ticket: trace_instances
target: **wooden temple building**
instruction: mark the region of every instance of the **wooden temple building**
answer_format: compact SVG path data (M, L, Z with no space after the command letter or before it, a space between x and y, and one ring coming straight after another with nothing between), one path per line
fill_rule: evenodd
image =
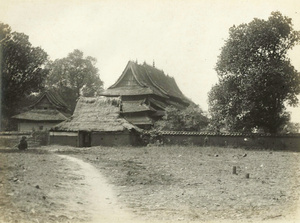
M120 97L122 102L121 108L121 112L124 118L133 124L144 129L150 129L154 122L162 118L165 113L165 108L168 106L173 106L179 109L184 109L192 102L186 98L180 90L173 77L166 75L163 71L156 68L145 63L143 64L139 64L135 62L129 61L122 74L116 82L102 93L103 96L110 97Z

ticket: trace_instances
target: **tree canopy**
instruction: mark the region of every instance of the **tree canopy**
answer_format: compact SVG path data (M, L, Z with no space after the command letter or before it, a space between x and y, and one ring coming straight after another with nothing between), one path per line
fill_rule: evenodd
M163 116L163 119L156 122L154 128L160 130L181 131L199 131L203 129L205 129L208 124L208 118L205 116L203 111L198 106L194 105L191 105L185 109L181 110L178 109L172 106L167 107L165 110L165 116Z
M229 36L221 50L216 66L216 70L220 81L213 87L209 93L209 110L212 117L212 123L216 129L225 128L230 131L251 131L254 129L261 129L266 132L275 133L289 120L289 114L286 112L285 103L292 106L296 106L298 102L297 96L300 92L300 75L292 65L288 57L288 51L300 42L300 32L293 29L293 25L291 19L283 15L279 12L272 12L270 17L266 20L256 18L248 24L242 24L238 26L234 26L229 29Z
M10 26L6 24L0 23L0 35L1 55L2 91L1 106L2 104L2 115L1 120L7 120L18 111L18 105L20 101L24 100L25 97L33 92L39 92L43 87L44 81L48 73L47 69L44 69L48 56L46 52L39 47L33 47L29 41L29 37L23 33L11 32Z
M69 105L72 110L75 108L76 102L79 96L94 96L98 94L103 88L103 83L100 78L98 70L95 65L96 63L96 59L92 57L85 57L84 59L83 53L79 50L75 50L66 57L61 59L58 59L48 65L50 73L47 79L47 88L55 89L56 91L60 93L63 98Z

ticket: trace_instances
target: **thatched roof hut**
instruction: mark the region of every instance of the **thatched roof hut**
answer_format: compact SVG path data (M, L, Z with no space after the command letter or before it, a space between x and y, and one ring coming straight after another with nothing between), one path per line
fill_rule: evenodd
M50 133L50 143L55 144L68 145L81 147L98 146L138 145L140 139L139 135L140 129L123 118L120 111L122 106L120 98L116 97L107 98L105 97L94 97L90 98L86 97L81 97L78 101L74 112L71 118L53 127Z
M57 131L68 131L73 132L77 131L100 132L112 132L128 130L135 130L140 131L140 129L130 123L120 116L120 110L121 102L120 98L116 97L107 98L105 97L81 97L78 101L73 115L70 119L63 122L52 128Z

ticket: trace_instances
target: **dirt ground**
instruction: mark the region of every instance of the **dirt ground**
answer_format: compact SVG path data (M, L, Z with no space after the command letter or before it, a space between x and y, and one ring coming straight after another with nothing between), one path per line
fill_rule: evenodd
M300 192L300 153L273 151L261 151L227 148L193 147L123 147L115 148L103 147L79 148L55 146L32 148L24 152L7 148L0 148L0 222L143 222L300 222L298 213ZM234 165L236 169L236 174L232 174ZM248 179L245 174L250 174Z

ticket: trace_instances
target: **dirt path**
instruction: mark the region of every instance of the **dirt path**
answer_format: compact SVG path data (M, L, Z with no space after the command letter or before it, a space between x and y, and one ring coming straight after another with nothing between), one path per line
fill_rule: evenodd
M73 162L80 167L74 170L75 174L78 175L84 176L84 184L81 189L81 193L77 195L77 200L82 200L84 205L85 212L92 215L92 222L133 222L133 216L121 206L117 203L116 196L111 187L106 181L106 180L99 172L96 168L89 164L79 159L65 155L58 155L64 159Z
M112 185L108 184L106 179L101 174L94 166L77 158L66 155L58 155L63 161L65 160L71 162L67 164L72 170L75 175L81 176L83 184L80 188L77 185L75 190L76 196L76 200L81 200L84 205L79 207L78 211L81 207L81 212L85 213L89 216L91 216L92 222L103 223L109 223L113 222L115 223L122 222L126 223L128 222L132 223L149 222L146 220L142 221L137 219L137 217L133 216L126 208L121 206L118 202L116 198L117 197L112 188ZM265 219L264 222L269 223L281 223L285 222L290 223L297 223L299 218L296 215L293 219L289 218L279 219ZM224 223L249 222L248 220L220 220L213 220L208 222L215 223ZM174 222L172 221L161 221L153 220L150 222ZM207 222L205 221L200 221L194 220L194 222ZM182 220L181 222L191 222ZM73 207L68 207L74 209L74 205ZM257 222L251 220L250 222ZM75 198L73 193L73 198ZM180 221L179 219L176 222Z

